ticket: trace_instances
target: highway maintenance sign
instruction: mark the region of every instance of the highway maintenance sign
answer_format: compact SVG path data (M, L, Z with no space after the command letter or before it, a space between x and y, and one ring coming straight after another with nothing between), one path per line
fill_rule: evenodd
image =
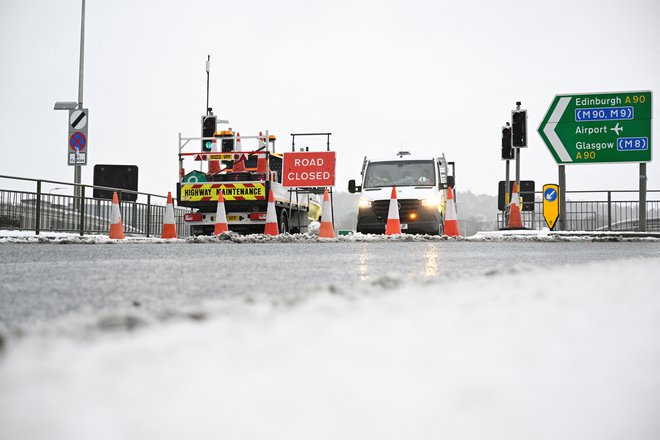
M567 95L556 95L538 130L543 140L558 164L608 163L629 162L651 162L652 91L633 91L626 92Z
M334 151L326 151L324 152L289 152L283 154L282 185L285 187L329 187L335 185L335 162L336 156Z
M552 230L560 213L559 202L559 186L555 184L547 184L543 186L543 216L550 230Z
M180 189L180 197L181 201L217 201L219 191L223 192L224 201L266 200L266 191L264 183L246 183L228 184L212 183L190 184L182 183Z

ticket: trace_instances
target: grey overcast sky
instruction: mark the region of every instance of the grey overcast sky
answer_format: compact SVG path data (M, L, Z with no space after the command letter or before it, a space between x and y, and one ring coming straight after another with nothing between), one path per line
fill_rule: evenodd
M337 157L337 188L345 191L348 178L358 178L363 156L388 156L403 148L419 154L444 154L457 165L457 189L495 195L504 173L504 162L500 160L500 129L518 99L529 112L529 148L522 152L522 177L540 185L557 181L557 166L536 131L555 94L639 90L660 91L660 3L656 0L457 1L351 1L313 2L305 0L177 1L87 0L84 105L90 109L89 164L83 168L83 183L92 183L94 164L134 164L140 167L140 190L156 193L174 190L177 177L177 135L198 136L206 102L205 58L211 54L211 107L244 136L266 130L278 135L278 150L290 148L290 132L328 131ZM71 181L74 169L66 165L67 112L53 110L54 101L77 100L81 0L0 0L0 143L1 147L0 174ZM568 189L638 189L638 164L567 166ZM649 188L660 189L660 167L656 161L649 163ZM322 147L323 139L298 144ZM657 116L652 126L659 133Z

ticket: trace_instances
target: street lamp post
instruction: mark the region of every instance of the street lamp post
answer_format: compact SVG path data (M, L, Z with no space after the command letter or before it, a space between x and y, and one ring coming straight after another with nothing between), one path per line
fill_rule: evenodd
M86 1L82 0L81 21L80 48L79 67L78 102L67 101L65 102L55 102L54 110L68 110L70 115L73 110L80 109L85 113L81 127L87 125L86 116L87 110L83 110L83 83L84 61L84 46L85 24L85 9ZM74 167L74 194L76 206L81 196L81 166L78 162L78 154L79 150L76 143L76 155ZM87 145L86 132L81 148L85 148ZM73 125L79 121L68 121ZM86 157L83 163L86 164ZM72 142L70 138L69 142Z
M81 23L80 46L79 69L78 105L78 109L83 109L83 82L84 60L84 46L85 24L85 0L82 0ZM74 167L74 182L76 185L73 193L78 201L80 196L81 170L81 165L76 164Z

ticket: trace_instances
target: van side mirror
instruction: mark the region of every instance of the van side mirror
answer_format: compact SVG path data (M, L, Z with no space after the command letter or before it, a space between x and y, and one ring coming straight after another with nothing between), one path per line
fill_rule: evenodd
M350 179L348 183L348 189L349 193L352 193L361 192L361 188L360 186L356 186L356 182L354 179Z
M455 186L455 176L447 176L447 185L452 187L453 189Z

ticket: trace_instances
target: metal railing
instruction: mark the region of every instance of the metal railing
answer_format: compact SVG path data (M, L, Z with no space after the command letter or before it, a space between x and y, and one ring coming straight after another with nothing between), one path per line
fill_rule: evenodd
M129 235L161 236L166 200L165 196L113 188L47 180L0 175L0 230L24 230L33 231L37 234L48 231L84 234L108 234L110 227L112 208L112 201L104 198L93 198L94 190L117 191L119 199L120 210L125 233ZM186 237L190 235L189 227L183 222L183 215L191 210L179 208L175 208L175 219L178 237ZM80 196L56 193L67 191L73 195L75 186L79 186ZM135 201L121 200L131 193Z
M639 231L639 192L635 190L598 190L596 191L567 191L566 210L565 217L567 231ZM647 190L646 213L646 231L660 232L660 190ZM532 229L547 227L543 215L542 192L533 192L534 211L521 211L521 218L524 227ZM506 226L505 213L499 211L497 221L498 227L502 228ZM521 198L527 202L533 193L521 193ZM559 224L556 224L554 229L559 230Z

